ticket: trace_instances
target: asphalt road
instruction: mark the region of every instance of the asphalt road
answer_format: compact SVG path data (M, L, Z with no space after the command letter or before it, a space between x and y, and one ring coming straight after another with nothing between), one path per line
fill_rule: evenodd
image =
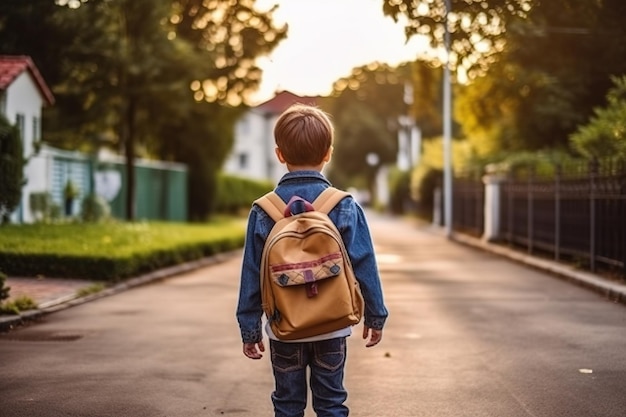
M448 241L433 230L369 214L390 316L381 345L366 350L358 327L350 339L346 381L351 415L379 417L427 416L432 417L626 417L626 306L611 302L590 291L511 261ZM243 357L235 315L240 258L236 255L224 262L48 315L41 322L0 335L0 416L126 416L130 417L155 416L271 416L272 379L268 355L258 362Z

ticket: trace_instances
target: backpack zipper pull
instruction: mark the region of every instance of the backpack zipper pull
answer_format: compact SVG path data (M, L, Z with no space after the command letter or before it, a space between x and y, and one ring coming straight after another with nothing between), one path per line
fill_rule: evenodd
M314 297L314 296L318 295L318 287L315 281L315 278L312 271L310 269L308 270L303 271L304 278L306 283L307 283L305 286L308 298Z

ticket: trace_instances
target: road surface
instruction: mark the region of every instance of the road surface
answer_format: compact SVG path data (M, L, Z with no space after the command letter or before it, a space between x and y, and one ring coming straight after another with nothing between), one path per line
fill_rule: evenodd
M369 213L390 318L381 345L366 350L358 327L349 341L346 383L352 415L379 417L626 417L626 306L611 302L590 291L511 261L448 241L437 230ZM48 315L41 322L0 335L0 416L103 416L120 417L271 416L272 379L268 355L258 362L243 357L235 316L240 258L237 253L224 262ZM306 416L315 416L309 408Z

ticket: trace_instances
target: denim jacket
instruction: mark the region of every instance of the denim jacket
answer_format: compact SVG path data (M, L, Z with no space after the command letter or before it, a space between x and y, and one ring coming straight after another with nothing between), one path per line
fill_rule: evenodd
M381 283L368 224L362 209L352 197L346 197L329 214L330 219L334 222L342 236L365 301L364 321L366 326L375 329L382 329L389 314L384 304ZM244 344L262 341L262 314L260 280L260 267L262 253L265 241L275 223L259 206L253 205L249 214L242 266L239 299L236 314ZM332 184L320 173L316 171L295 171L283 175L274 191L286 202L293 196L298 195L311 203L325 189Z

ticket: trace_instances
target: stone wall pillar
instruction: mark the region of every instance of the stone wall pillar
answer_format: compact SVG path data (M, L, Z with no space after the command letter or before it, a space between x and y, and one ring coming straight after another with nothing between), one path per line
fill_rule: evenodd
M493 241L498 240L501 236L501 225L500 220L501 206L501 186L505 179L505 177L501 174L486 174L482 179L485 186L484 217L484 231L482 239L486 241Z

